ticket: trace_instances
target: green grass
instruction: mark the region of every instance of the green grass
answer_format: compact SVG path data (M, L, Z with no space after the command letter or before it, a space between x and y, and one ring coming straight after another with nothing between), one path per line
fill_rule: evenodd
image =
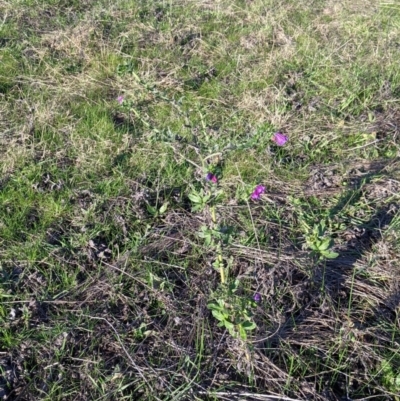
M400 84L398 43L400 8L388 2L352 1L189 1L102 0L81 2L21 0L0 3L0 311L0 396L8 400L177 400L268 399L268 395L313 400L359 399L398 400L400 391L399 260L399 160ZM226 329L235 317L257 324L243 339ZM192 195L202 190L222 192L196 211ZM338 258L326 259L313 247L330 238ZM270 140L277 130L287 134L290 140L281 148ZM222 299L227 316L212 314L208 305ZM266 187L261 200L250 200L250 194L259 183ZM204 180L206 171L218 176L215 188ZM226 287L217 262L220 256L225 266ZM261 303L250 301L256 292L261 294ZM316 235L322 221L326 224L324 234Z

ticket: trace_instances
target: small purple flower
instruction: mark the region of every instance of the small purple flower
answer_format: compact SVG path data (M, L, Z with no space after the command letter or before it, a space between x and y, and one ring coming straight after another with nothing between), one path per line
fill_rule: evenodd
M210 181L214 183L217 183L218 180L216 176L210 172L208 174L207 172L206 179L208 181Z
M124 100L124 97L125 96L121 95L117 97L117 102L120 104L122 104Z
M272 140L279 146L284 146L288 140L289 139L287 135L284 135L284 134L280 132L277 132L273 135Z
M259 293L255 293L253 297L253 300L257 303L259 303L261 300L261 294Z
M251 199L258 200L256 199L260 199L261 195L265 192L265 187L261 185L257 185L255 189L254 190L251 195Z

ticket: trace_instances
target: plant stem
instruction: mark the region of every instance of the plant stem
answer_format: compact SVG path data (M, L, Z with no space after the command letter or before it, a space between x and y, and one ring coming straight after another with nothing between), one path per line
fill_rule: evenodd
M213 205L210 207L211 211L211 216L214 227L216 224L216 215L215 206Z
M223 284L226 282L224 268L223 260L222 258L221 245L219 245L218 248L218 258L220 270L221 283Z
M220 240L219 241L217 249L217 258L220 271L220 280L223 285L226 281L224 269L224 267L222 255L222 250ZM214 226L213 228L215 229L217 225L216 216L216 210L215 205L212 205L211 207L210 205L211 217Z

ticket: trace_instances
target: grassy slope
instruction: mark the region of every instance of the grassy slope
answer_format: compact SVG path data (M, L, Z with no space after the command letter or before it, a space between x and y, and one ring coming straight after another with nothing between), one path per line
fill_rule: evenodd
M0 219L0 393L10 400L125 400L234 399L234 394L274 394L303 399L330 400L349 398L393 399L400 390L399 261L399 166L400 82L398 45L400 8L394 4L365 1L296 0L212 1L51 1L21 0L0 3ZM229 278L240 277L242 298L251 298L255 291L263 295L255 315L257 326L245 344L218 327L206 305L219 284L218 274L211 266L216 256L197 234L201 225L209 220L207 211L192 213L188 193L202 184L204 158L219 153L208 160L219 176L224 195L218 206L218 221L236 228L233 242L225 250L233 259ZM324 220L339 258L317 263L305 246L306 228ZM290 137L287 146L278 149L269 138L278 129ZM249 192L259 183L268 188L260 202L247 201ZM159 208L168 201L167 213L155 217L148 206ZM115 99L121 94L125 100L121 106ZM250 148L240 149L240 144L252 142Z

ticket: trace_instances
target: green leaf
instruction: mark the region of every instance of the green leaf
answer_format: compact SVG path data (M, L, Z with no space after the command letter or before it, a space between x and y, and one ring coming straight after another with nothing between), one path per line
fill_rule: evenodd
M235 338L237 337L237 333L235 332L235 328L233 327L227 330L229 331L229 332L232 337Z
M241 326L243 325L239 325L239 334L242 340L246 340L247 339L247 335L245 329Z
M231 294L235 293L238 289L240 284L240 280L236 279L234 282L230 283L229 288L229 293Z
M221 310L221 309L220 305L213 303L211 303L207 305L207 308L211 310Z
M222 313L217 310L212 310L212 315L218 320L222 322L226 321L225 320L225 318Z
M191 192L188 196L190 200L194 203L201 203L201 199L199 195L192 193Z
M328 239L323 240L320 246L319 245L319 250L322 251L326 251L331 245L332 247L333 242L330 238L326 238Z
M234 325L230 322L228 320L224 320L224 324L225 326L228 330L232 330L234 327Z
M329 251L321 251L321 254L325 257L329 259L333 259L338 257L339 255L338 253Z
M196 205L191 208L192 212L194 212L202 209L202 205L201 204L197 204L199 205Z
M157 210L154 206L153 208L152 206L147 204L146 207L147 211L154 216L157 214Z
M159 213L162 214L166 212L169 202L168 201L164 203L159 210Z
M245 330L249 331L255 329L257 327L255 323L250 321L245 321L247 322L243 322L241 325Z
M325 231L325 221L323 221L318 225L317 226L317 231L320 237L322 237L324 235Z
M206 195L202 198L202 202L205 203L206 203L210 200L211 196L211 194L207 194L209 195Z

